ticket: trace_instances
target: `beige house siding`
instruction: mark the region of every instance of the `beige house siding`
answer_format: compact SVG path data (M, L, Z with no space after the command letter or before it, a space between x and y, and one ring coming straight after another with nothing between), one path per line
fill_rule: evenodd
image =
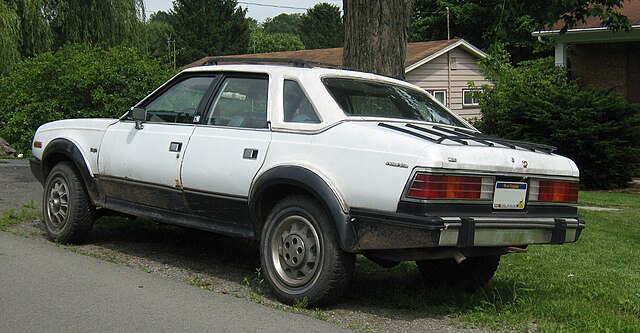
M407 73L406 80L421 87L426 90L433 91L437 91L442 90L446 91L447 98L446 103L448 107L458 114L468 119L480 117L480 108L476 106L463 106L463 90L469 89L468 84L470 80L478 87L489 83L483 75L477 62L479 59L462 48L458 47L445 54L438 57ZM447 56L451 62L450 79L449 74Z

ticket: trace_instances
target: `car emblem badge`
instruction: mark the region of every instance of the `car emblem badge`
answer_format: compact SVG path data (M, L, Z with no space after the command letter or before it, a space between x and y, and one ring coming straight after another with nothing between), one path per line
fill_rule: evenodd
M386 162L385 165L388 166L402 168L408 168L408 165L404 163L392 162Z

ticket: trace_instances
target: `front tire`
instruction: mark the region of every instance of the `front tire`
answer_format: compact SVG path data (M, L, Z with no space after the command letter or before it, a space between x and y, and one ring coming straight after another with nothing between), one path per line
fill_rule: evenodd
M417 266L428 288L438 289L448 289L461 288L467 291L476 291L485 285L493 276L498 267L501 255L495 255L493 256L473 257L465 259L460 265L453 259L428 260L416 261Z
M305 196L290 196L276 204L267 218L261 237L260 256L265 278L277 298L288 305L303 301L309 306L315 306L332 302L343 294L350 281L355 264L355 254L347 253L341 250L338 243L338 236L332 221L322 207L312 198Z
M44 189L43 202L44 222L46 231L50 240L57 242L74 244L81 243L87 240L93 226L95 211L79 174L74 164L67 161L58 164L52 169L47 178Z

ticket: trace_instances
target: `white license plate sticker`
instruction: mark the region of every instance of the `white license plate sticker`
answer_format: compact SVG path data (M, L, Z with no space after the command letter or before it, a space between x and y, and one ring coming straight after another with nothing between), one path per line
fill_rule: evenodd
M513 182L503 182L497 181L495 187L493 205L493 209L500 209L521 210L525 208L525 204L527 191L527 183Z

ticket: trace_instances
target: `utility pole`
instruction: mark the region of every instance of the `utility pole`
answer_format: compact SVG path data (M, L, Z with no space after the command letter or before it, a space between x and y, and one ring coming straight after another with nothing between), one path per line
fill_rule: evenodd
M167 49L169 53L168 57L170 62L173 61L173 65L174 71L176 68L176 55L175 44L176 42L174 37L173 39L171 35L170 34L167 38Z
M446 7L446 12L447 30L447 40L450 40L450 11L449 7Z

